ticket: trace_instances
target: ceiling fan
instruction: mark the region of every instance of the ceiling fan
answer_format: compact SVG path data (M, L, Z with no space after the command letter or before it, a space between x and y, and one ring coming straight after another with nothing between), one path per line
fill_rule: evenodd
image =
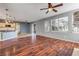
M48 3L48 8L43 8L39 10L47 10L46 13L46 15L49 11L53 11L56 12L58 11L54 8L59 7L64 5L61 3L53 6L51 3Z

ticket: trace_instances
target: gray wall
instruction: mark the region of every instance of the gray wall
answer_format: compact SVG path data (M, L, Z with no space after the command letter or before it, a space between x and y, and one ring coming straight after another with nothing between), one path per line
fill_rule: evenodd
M30 33L30 23L29 23L24 22L20 23L20 32L25 33Z
M61 39L65 40L74 41L78 42L79 40L79 34L73 33L72 32L72 18L73 20L72 15L73 11L68 12L64 13L54 16L53 16L46 18L42 19L39 21L34 22L32 23L36 23L36 31L38 35L48 36L48 37ZM51 24L51 21L51 20L63 17L66 17L64 16L68 16L68 21L69 21L68 25L69 27L69 31L67 32L53 32L52 33L51 28L49 32L45 32L44 22L47 21L49 21L50 23ZM50 26L51 26L51 25L50 25Z

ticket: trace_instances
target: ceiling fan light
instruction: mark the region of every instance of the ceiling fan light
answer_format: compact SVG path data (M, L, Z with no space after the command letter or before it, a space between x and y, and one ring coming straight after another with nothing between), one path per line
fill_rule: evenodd
M50 11L52 11L52 8L47 9Z

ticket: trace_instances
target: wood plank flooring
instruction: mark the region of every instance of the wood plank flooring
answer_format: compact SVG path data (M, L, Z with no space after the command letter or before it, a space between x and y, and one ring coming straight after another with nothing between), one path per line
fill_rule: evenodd
M32 43L31 37L27 37L16 39L6 41L0 42L0 55L3 56L71 56L73 52L74 47L75 48L79 48L79 44L77 43L75 43L67 41L57 39L53 38L46 37L37 35L35 43Z

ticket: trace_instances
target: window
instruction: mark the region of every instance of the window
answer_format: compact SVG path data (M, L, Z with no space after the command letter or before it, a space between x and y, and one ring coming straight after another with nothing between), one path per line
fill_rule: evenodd
M62 17L64 18L55 19L51 20L51 25L52 31L68 31L68 17Z
M52 31L58 31L58 19L54 19L56 20L51 20L51 27Z
M72 20L73 24L72 26L73 28L73 32L77 32L75 33L79 32L79 11L78 11L74 13L73 16L73 22Z
M49 21L45 21L45 32L49 32L50 30L50 25Z

